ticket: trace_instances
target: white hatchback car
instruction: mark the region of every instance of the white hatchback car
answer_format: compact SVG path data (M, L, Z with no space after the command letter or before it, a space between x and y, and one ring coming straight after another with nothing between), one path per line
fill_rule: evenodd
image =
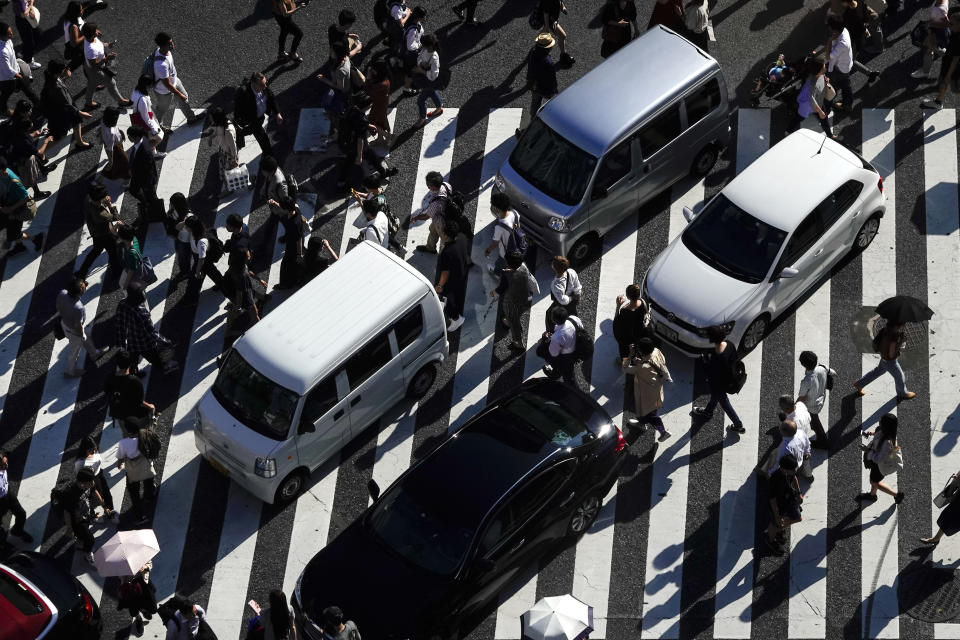
M716 324L724 327L730 341L746 354L763 339L773 319L786 311L814 285L851 249L859 251L867 247L876 235L885 209L882 178L866 160L838 143L803 128L786 137L739 174L696 214L684 209L689 225L653 262L643 280L643 298L649 303L656 334L691 356L711 349L705 329Z

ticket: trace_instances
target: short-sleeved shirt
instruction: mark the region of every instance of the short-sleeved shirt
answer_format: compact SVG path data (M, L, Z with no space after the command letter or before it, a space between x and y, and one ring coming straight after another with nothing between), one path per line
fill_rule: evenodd
M822 365L818 364L811 370L807 370L801 382L799 390L798 396L806 399L804 403L811 414L819 414L823 407L825 400L826 391L827 369Z
M348 620L344 622L344 629L335 634L326 636L332 640L362 640L358 629L356 625L353 621Z
M172 54L170 51L164 56L157 47L154 53L154 66L153 64L154 76L157 81L154 88L157 94L169 94L170 90L161 79L169 78L171 83L175 85L177 78L177 73Z
M28 198L29 194L21 179L8 167L5 174L0 176L0 190L3 194L2 203L8 206L24 200Z
M100 39L96 37L93 41L85 40L83 45L86 64L90 65L90 61L99 61L105 58L105 49L104 45Z
M787 476L778 469L771 476L768 484L769 498L775 500L781 512L785 510L790 506L799 503L799 494L795 480L795 476Z
M438 279L441 272L450 271L446 286L451 288L462 286L466 281L466 274L470 264L469 247L469 242L464 234L458 234L453 242L444 244L437 261L437 275Z
M203 236L198 240L194 238L191 232L189 240L191 251L200 260L205 259L209 244L209 240Z
M12 38L6 41L0 49L0 57L2 57L2 64L0 64L0 81L8 81L14 79L19 73L19 67Z
M792 421L796 424L798 431L801 431L809 435L812 434L811 427L811 416L809 411L803 402L796 402L795 405L794 411L787 415L787 419Z
M379 244L385 248L389 247L389 224L386 216L382 211L378 211L374 220L366 222L363 228L363 239Z
M56 302L57 311L62 321L68 326L84 325L85 321L85 312L83 303L79 298L75 298L69 295L65 289L58 294Z
M403 16L407 9L407 5L403 2L392 5L390 9L390 14L393 19L399 21Z
M494 225L493 236L493 240L497 242L500 257L505 258L511 232L517 221L517 214L514 210L509 210L503 218L497 220Z

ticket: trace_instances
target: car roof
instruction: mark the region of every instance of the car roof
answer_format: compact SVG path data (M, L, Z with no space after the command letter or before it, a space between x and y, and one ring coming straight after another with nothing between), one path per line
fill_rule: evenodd
M399 315L431 291L431 283L415 269L378 245L368 241L359 244L286 300L243 335L233 347L257 371L278 384L299 394L304 393L372 337L387 327Z
M717 61L701 49L668 28L659 25L652 28L580 78L547 103L538 115L549 126L575 145L597 158L632 130L646 116L657 111L662 104L687 87L690 82L719 70Z
M793 231L808 213L844 182L860 177L863 165L857 156L837 142L807 129L800 129L773 146L745 169L723 188L722 193L737 206L764 222L789 233Z
M49 626L56 611L55 607L41 591L25 576L8 566L0 565L0 571L20 585L40 603L43 610L35 614L25 614L0 594L0 638L7 640L32 640L41 636L42 632Z

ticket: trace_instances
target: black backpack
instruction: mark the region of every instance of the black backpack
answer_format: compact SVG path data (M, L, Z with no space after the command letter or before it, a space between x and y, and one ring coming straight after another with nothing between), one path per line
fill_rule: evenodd
M583 328L576 326L576 340L574 354L576 360L583 361L591 361L594 353L594 342L592 336Z
M158 435L154 429L150 428L141 428L138 432L138 448L147 460L155 460L159 457L162 445Z
M732 394L737 394L743 387L747 379L747 374L743 362L738 357L731 360L727 387L725 392Z
M158 605L157 609L157 613L164 627L166 627L169 621L173 620L179 629L180 625L180 621L176 618L175 613L183 606L190 603L187 599L178 595L174 595L165 602Z
M154 62L162 60L166 57L155 53L157 52L151 52L145 59L142 64L140 76L149 76L155 83L156 81L154 66Z
M824 365L818 365L823 366L826 372L826 377L825 388L827 391L834 389L835 377L832 373L829 367Z
M508 254L515 251L520 253L524 256L526 256L529 246L526 236L521 227L519 214L516 214L516 222L512 228L499 219L495 224L508 230L509 234L507 241L506 252Z
M204 236L208 241L206 257L210 264L215 264L222 258L225 253L225 248L223 243L219 238L215 230L213 229L207 229Z

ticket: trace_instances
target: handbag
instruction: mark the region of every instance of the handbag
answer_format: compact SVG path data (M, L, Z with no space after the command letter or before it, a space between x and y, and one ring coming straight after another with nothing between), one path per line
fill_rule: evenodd
M134 277L135 281L141 282L145 285L149 285L157 282L158 278L155 273L151 259L147 256L140 254L139 257L140 258L136 274Z
M900 447L894 446L889 454L878 461L877 465L880 472L884 476L902 471L903 467L903 459Z
M223 178L227 191L232 192L249 188L250 181L248 168L246 164L241 164L231 169L225 169Z
M823 95L826 102L833 102L836 97L836 91L831 83L827 82L824 88Z
M953 475L947 482L941 491L933 499L934 505L941 509L951 502L956 497L958 488L960 490L960 477Z
M26 15L25 18L28 23L31 27L35 29L39 27L40 19L40 12L34 4Z

